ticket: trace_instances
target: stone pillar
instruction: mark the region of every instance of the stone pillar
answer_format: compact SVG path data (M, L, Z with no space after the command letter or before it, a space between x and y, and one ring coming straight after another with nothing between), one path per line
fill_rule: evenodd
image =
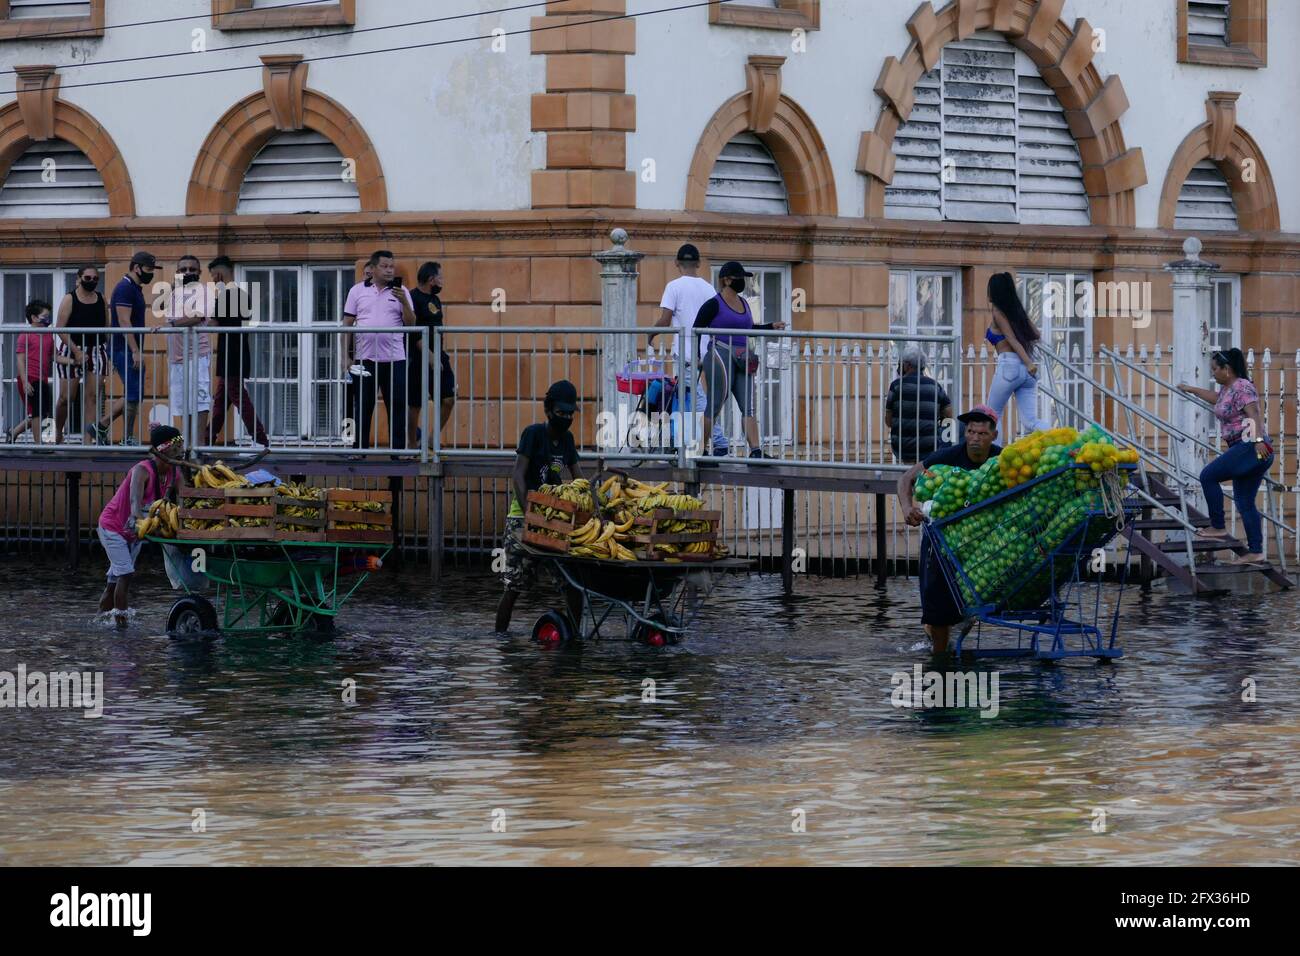
M606 328L635 328L637 324L637 293L638 265L644 254L629 250L625 246L629 236L623 228L615 228L610 235L614 245L604 252L595 254L594 258L601 263L601 292L602 326ZM616 375L636 354L636 337L631 335L605 336L601 346L602 361L601 406L600 411L618 414L619 394L617 390Z
M1216 387L1209 373L1207 344L1209 340L1212 299L1211 276L1221 267L1200 258L1202 242L1193 236L1183 243L1184 258L1166 265L1165 269L1172 274L1173 326L1173 384L1185 382L1198 387L1212 389ZM1171 411L1171 424L1207 443L1211 434L1211 413L1192 401L1176 400ZM1204 450L1182 440L1179 461L1194 477L1209 460Z

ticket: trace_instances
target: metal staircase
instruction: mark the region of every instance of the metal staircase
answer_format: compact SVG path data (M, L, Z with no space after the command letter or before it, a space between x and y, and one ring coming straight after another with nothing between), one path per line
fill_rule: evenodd
M1108 430L1139 451L1140 465L1132 480L1143 507L1142 517L1125 528L1124 534L1142 560L1149 580L1157 569L1177 581L1191 594L1202 596L1226 591L1226 575L1259 575L1286 589L1295 585L1286 565L1286 535L1294 543L1297 529L1285 523L1278 507L1286 487L1266 475L1263 485L1264 502L1259 511L1266 528L1265 547L1268 566L1243 566L1214 560L1223 551L1243 555L1249 552L1244 541L1233 537L1211 540L1195 536L1198 529L1210 527L1209 517L1195 506L1200 488L1197 450L1212 458L1219 453L1215 447L1158 416L1127 392L1109 387L1088 372L1079 361L1070 361L1041 345L1036 351L1046 375L1040 376L1039 388L1052 402L1058 418L1082 425L1098 420L1091 410L1078 407L1058 384L1062 380L1092 389L1096 395L1115 404L1115 423L1123 422L1123 428L1113 426ZM1111 365L1113 383L1121 383L1120 368L1147 379L1157 388L1168 391L1168 408L1181 401L1202 408L1210 407L1199 399L1178 391L1174 386L1111 349L1102 346L1098 354ZM1273 553L1269 556L1269 537L1273 539Z

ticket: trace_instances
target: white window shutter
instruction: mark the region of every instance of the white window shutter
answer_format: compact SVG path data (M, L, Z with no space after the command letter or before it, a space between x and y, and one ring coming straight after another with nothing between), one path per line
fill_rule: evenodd
M942 100L940 72L937 68L922 76L915 89L915 104L907 122L900 126L894 141L896 161L894 179L885 192L885 213L887 218L938 220L942 218L941 205Z
M9 19L27 19L61 17L89 17L91 13L91 0L9 0Z
M885 190L885 211L887 218L1069 225L1087 225L1090 221L1080 154L1066 124L1063 108L1030 59L996 33L982 32L944 47L940 65L917 84L915 109L895 137L896 170L894 180Z
M705 209L709 211L753 213L784 215L789 212L787 191L782 174L775 158L762 141L753 133L742 133L726 144L716 162L710 176L706 193Z
M1019 139L1018 166L1021 223L1043 223L1059 225L1086 225L1090 224L1089 203L1084 184L1082 158L1068 126L1063 108L1053 91L1041 77L1032 61L1022 52L1017 51L1017 60Z
M944 218L949 220L1012 223L1017 221L1016 155L1017 151L1017 91L1015 49L1000 38L973 38L948 45L943 52L943 156L950 169L944 188Z
M1191 170L1180 191L1176 209L1175 228L1193 230L1236 231L1239 227L1238 218L1230 186L1224 175L1210 159L1204 159Z
M278 133L261 149L250 165L242 182L236 213L244 214L360 212L360 197L355 177L345 178L344 158L337 147L325 136L312 130Z
M100 173L85 155L74 145L62 140L51 140L33 145L14 162L0 191L0 218L87 218L108 217L110 213L107 195Z
M1187 27L1189 42L1223 47L1229 44L1230 0L1188 0Z

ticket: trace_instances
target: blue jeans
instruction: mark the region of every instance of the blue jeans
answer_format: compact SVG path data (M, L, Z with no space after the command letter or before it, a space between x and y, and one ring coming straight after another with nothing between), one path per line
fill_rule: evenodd
M1018 355L1012 352L998 354L996 368L987 403L1001 417L1013 393L1019 409L1022 432L1032 432L1048 426L1038 416L1037 379L1030 374Z
M1257 456L1255 443L1237 442L1202 470L1200 480L1206 500L1207 510L1212 526L1217 529L1225 529L1224 497L1219 483L1231 479L1233 486L1234 500L1246 534L1247 545L1251 553L1262 553L1261 517L1254 503L1262 480L1273 462L1273 454L1261 461Z

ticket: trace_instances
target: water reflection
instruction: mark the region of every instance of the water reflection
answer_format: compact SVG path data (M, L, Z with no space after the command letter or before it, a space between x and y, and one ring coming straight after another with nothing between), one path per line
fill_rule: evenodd
M916 588L906 582L800 579L795 597L783 598L778 577L739 577L719 588L686 644L654 651L614 640L544 653L526 640L533 620L551 603L538 594L520 602L512 638L491 636L493 578L459 571L439 590L415 569L369 582L349 605L332 642L266 637L181 645L160 635L172 594L160 575L143 582L138 620L123 635L94 624L95 576L72 579L54 566L0 566L0 611L11 624L0 641L0 668L103 670L107 697L104 718L90 721L73 711L0 710L0 862L298 862L789 863L1296 862L1300 710L1293 698L1300 603L1290 593L1202 602L1135 592L1121 613L1126 657L1114 664L1001 662L962 666L999 678L999 713L891 707L891 675L930 661L918 651ZM207 809L208 832L190 829L194 807ZM808 820L803 834L790 828L796 809ZM1091 828L1099 809L1106 812L1106 833ZM1255 703L1242 700L1244 680L1256 689Z

